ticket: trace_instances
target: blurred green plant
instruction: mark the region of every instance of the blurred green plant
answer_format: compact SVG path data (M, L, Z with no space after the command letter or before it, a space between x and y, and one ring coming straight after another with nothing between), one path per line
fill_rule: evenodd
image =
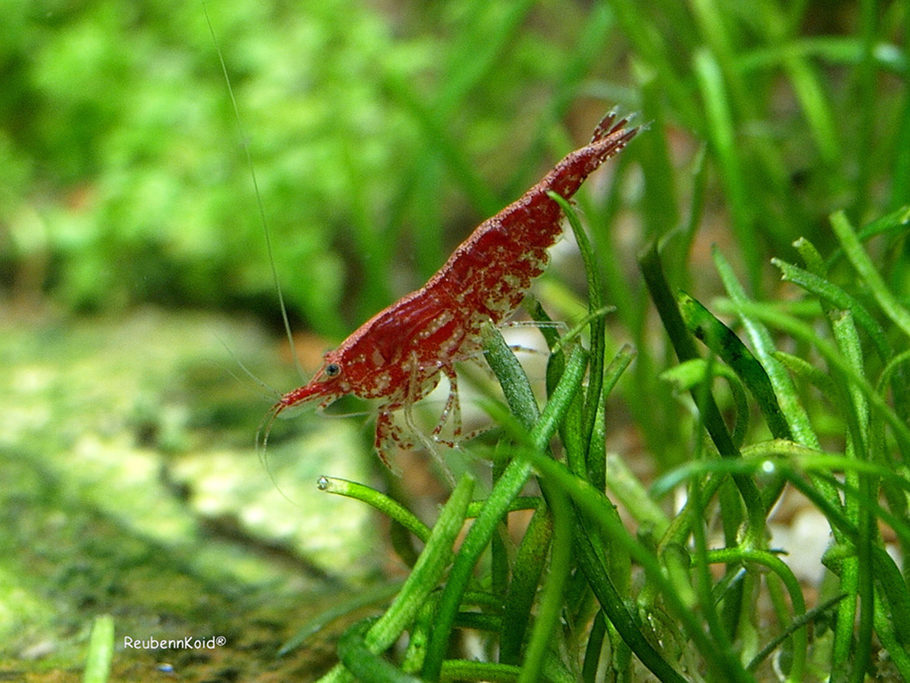
M247 308L277 320L278 311L249 175L236 145L250 145L291 317L326 335L339 336L434 271L467 227L499 209L535 178L541 158L558 156L571 145L559 126L581 95L598 101L594 118L613 103L642 110L656 132L641 147L643 229L649 238L679 227L690 237L698 222L682 225L691 198L702 203L722 193L752 286L762 282L761 265L799 233L815 240L827 214L843 206L862 220L879 206L899 207L910 194L910 101L901 85L909 67L899 37L907 22L904 5L860 2L833 19L826 3L779 4L766 0L742 10L705 0L689 7L667 2L548 3L525 0L505 5L468 0L436 6L412 2L393 9L333 0L303 7L224 0L211 4L212 18L243 116L245 130L239 135L200 3L173 6L160 0L132 5L106 0L85 4L12 0L4 6L0 61L5 84L0 99L0 272L6 285L28 292L47 291L73 310L109 310L147 301L176 305ZM675 172L680 127L709 142L695 186ZM597 234L602 249L617 238Z
M95 616L92 626L83 678L84 683L104 683L108 680L115 646L114 618L110 615Z
M439 266L450 243L443 235L456 196L463 191L475 215L486 215L506 201L477 163L503 145L534 122L540 108L527 102L529 84L553 81L562 67L580 60L567 49L585 18L580 6L559 12L568 25L563 35L544 40L541 28L528 27L536 3L524 2L508 7L469 2L388 14L369 6L332 1L299 7L228 0L211 4L211 15L243 116L243 132L238 130L200 2L172 5L159 0L132 6L105 0L88 4L12 1L5 5L0 67L5 78L0 103L2 266L5 284L25 294L47 291L74 311L109 310L148 301L171 305L248 308L277 319L278 310L252 184L238 144L250 146L291 317L326 335L339 335ZM515 174L514 159L500 164L499 177ZM406 254L403 271L394 265L398 254ZM564 112L567 97L548 123ZM594 60L600 51L589 50L584 59ZM591 67L575 67L579 77Z

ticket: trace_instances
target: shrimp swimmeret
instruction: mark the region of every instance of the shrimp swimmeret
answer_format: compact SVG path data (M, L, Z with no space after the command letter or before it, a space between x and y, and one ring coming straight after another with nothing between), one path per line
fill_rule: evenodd
M311 403L326 407L346 393L380 401L375 432L375 450L387 466L389 448L413 446L392 416L403 409L410 425L410 407L435 388L443 373L450 382L449 396L433 435L436 440L451 416L455 438L462 434L455 362L476 356L482 351L481 330L486 323L498 324L506 320L520 304L533 279L543 272L548 262L548 250L561 235L562 208L547 193L551 191L569 200L592 171L622 150L639 129L610 113L599 122L590 143L566 156L543 179L512 204L478 226L423 287L407 295L366 321L337 348L325 355L323 365L306 384L283 395L271 410L265 435L275 417L287 409Z

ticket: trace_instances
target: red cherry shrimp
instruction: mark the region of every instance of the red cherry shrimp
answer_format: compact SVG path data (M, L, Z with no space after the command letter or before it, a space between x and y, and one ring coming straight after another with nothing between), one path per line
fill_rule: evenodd
M346 394L378 401L374 446L380 458L388 467L391 448L415 445L393 418L396 413L403 412L407 428L423 440L412 419L412 406L434 389L444 374L450 385L448 399L431 437L438 443L444 426L450 419L455 440L462 434L455 362L477 357L482 352L481 329L486 324L502 324L520 304L532 282L548 265L548 251L562 233L562 210L547 192L570 199L594 170L621 151L639 130L611 112L600 121L589 144L568 154L545 177L514 202L478 226L422 288L406 295L365 322L335 349L325 354L323 365L307 383L283 395L267 416L264 433L266 442L273 420L286 410L310 404L324 408Z

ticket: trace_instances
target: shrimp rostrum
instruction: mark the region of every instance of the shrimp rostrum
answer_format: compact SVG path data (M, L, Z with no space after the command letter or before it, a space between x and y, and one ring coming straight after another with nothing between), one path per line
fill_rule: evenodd
M567 155L541 180L516 201L478 226L424 286L400 299L365 322L338 347L325 355L323 365L306 384L283 395L272 408L270 420L289 408L315 403L324 408L347 393L379 402L374 438L376 451L387 466L392 448L414 445L393 417L403 410L407 427L419 436L413 426L410 407L435 388L442 374L450 383L449 397L431 437L438 442L445 423L450 420L456 440L461 431L455 362L478 356L482 352L481 329L486 323L499 324L506 320L520 304L533 279L543 272L548 262L548 250L562 235L561 207L546 193L551 191L569 200L590 174L608 159L618 154L639 130L610 113L598 125L589 144Z

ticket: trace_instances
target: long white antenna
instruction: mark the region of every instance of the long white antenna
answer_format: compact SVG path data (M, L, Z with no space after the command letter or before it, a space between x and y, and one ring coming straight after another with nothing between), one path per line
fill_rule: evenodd
M217 53L232 105L239 135L254 188L258 210L263 232L274 285L277 293L283 322L290 349L298 375L305 377L297 355L295 345L273 252L272 243L268 223L261 196L246 132L224 58L213 27L207 7L206 0L201 0L206 21L212 41Z

